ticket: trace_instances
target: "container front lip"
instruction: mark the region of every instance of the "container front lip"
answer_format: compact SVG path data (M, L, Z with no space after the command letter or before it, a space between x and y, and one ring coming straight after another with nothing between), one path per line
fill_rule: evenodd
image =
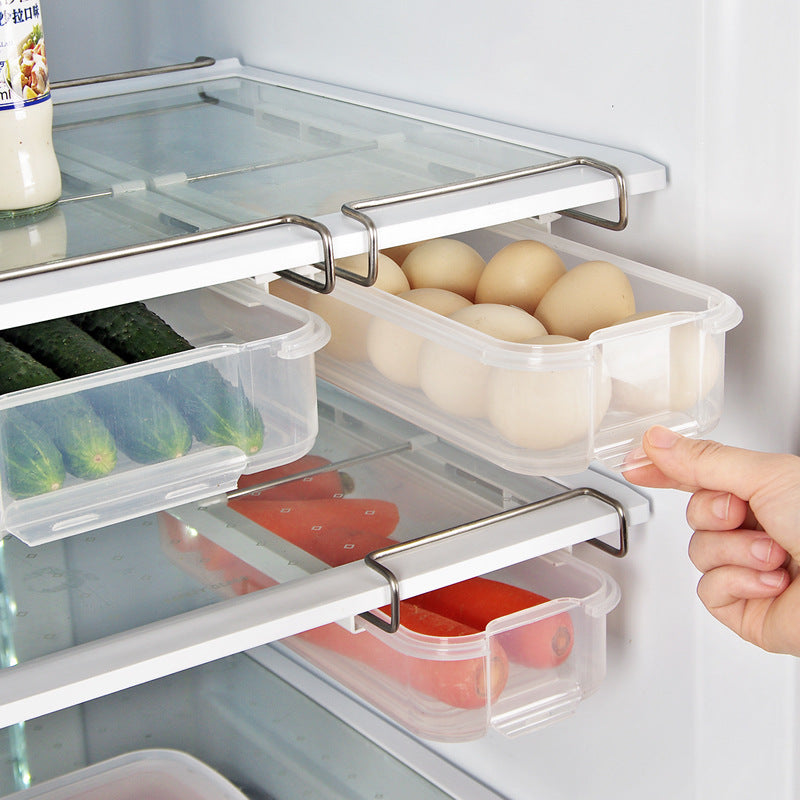
M309 312L308 318L301 327L284 335L283 339L280 343L276 353L277 357L288 360L293 360L312 355L326 345L331 337L331 330L327 323L316 314ZM264 342L269 340L249 342L242 346L246 349L257 350L264 346Z

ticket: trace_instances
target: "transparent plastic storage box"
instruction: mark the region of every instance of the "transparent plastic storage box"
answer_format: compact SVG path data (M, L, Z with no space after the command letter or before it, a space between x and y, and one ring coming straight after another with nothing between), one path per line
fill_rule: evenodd
M393 634L366 623L360 632L352 633L335 623L286 639L283 643L414 734L430 740L454 742L480 738L492 730L513 738L572 715L582 700L599 688L606 673L606 617L620 601L620 589L608 575L561 550L484 576L524 588L534 587L537 592L552 600L494 620L482 631L471 635L443 638L421 634L401 627Z
M708 286L545 233L534 224L522 222L453 236L473 246L486 261L514 240L533 239L551 246L561 257L567 270L584 261L608 261L620 268L631 281L637 312L666 312L594 331L587 339L572 344L518 344L497 339L374 287L367 288L339 279L332 295L316 296L280 280L270 290L310 308L331 322L332 340L316 357L319 377L423 427L457 445L507 469L523 474L552 475L580 473L594 460L613 470L634 464L629 458L645 429L656 422L691 436L711 429L720 417L723 402L725 333L741 321L741 310L730 297ZM366 347L352 345L352 329L358 324L366 337L373 334L379 318L398 350L410 338L423 339L421 353L436 347L442 367L439 383L451 381L458 399L486 391L488 398L480 411L455 411L418 387L397 383L375 368ZM336 300L350 307L344 314Z
M124 800L138 800L143 797L149 800L246 800L245 796L218 773L194 757L176 750L154 749L136 751L112 758L48 781L9 796L15 800Z
M606 617L620 601L620 588L609 575L562 549L482 576L538 594L539 603L491 621L483 631L435 637L404 628L402 603L399 628L392 634L362 620L356 633L335 622L281 640L279 646L285 646L416 735L429 740L454 742L478 739L493 730L509 737L525 734L573 714L582 700L599 688L606 674ZM267 589L277 582L196 529L164 513L159 520L165 545L176 563L225 597ZM388 621L385 608L373 613Z
M314 354L328 340L328 326L311 312L267 295L253 284L241 282L148 300L145 304L190 342L194 349L15 392L0 396L0 527L32 546L232 489L242 473L294 461L310 449L318 431ZM65 470L62 486L26 497L25 474L14 455L21 418L42 422L58 420L58 431L74 432L78 422L75 409L89 406L112 435L90 452L111 453L112 468L99 477L78 477ZM158 445L166 441L178 455L149 462L137 439L153 432ZM139 423L132 447L116 426L128 416ZM167 405L179 414L163 422Z

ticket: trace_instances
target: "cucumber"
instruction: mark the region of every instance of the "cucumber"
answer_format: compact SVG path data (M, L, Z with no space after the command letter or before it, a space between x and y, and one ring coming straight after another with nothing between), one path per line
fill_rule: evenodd
M92 479L104 476L113 470L117 462L117 449L112 434L82 396L66 395L48 400L39 401L25 406L25 415L39 425L53 441L61 453L68 472L82 479ZM4 339L0 338L0 394L25 389L59 381L56 373Z
M3 432L5 463L5 481L9 493L15 498L25 498L60 489L65 479L65 467L61 453L42 427L15 409L8 409L4 415Z
M112 433L120 449L131 459L140 463L150 464L184 455L191 448L191 432L186 421L172 403L153 388L146 379L140 378L96 387L85 391L86 397ZM54 371L61 378L74 377L122 366L125 362L67 319L58 319L6 330L3 335L14 344Z
M161 391L173 398L190 424L194 436L203 443L216 446L234 444L249 455L261 450L264 439L264 423L260 414L247 397L243 389L227 381L210 363L200 363L155 376L154 380ZM72 320L94 338L126 361L135 362L190 350L194 347L168 325L164 320L141 303L136 302L72 316Z
M192 345L161 318L141 302L134 302L108 308L74 315L69 319L97 340L128 362L136 362L194 349Z

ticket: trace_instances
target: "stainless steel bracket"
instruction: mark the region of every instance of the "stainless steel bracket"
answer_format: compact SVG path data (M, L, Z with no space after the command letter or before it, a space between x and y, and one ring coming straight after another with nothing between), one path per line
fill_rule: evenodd
M322 293L332 292L335 279L332 235L327 227L316 220L295 214L278 216L201 232L195 232L165 240L152 242L45 263L37 266L27 266L0 272L0 282L20 277L76 267L80 267L113 259L141 255L214 240L229 236L261 230L281 225L297 225L313 230L321 237L323 245L323 262L312 265L322 271L324 277L320 281L285 269L276 273L282 277ZM226 277L221 275L219 283L225 282Z
M214 58L199 55L194 61L162 66L127 71L60 81L50 83L51 89L57 89L96 84L100 83L182 71L212 66L216 63Z
M340 208L343 214L358 221L366 228L369 238L367 275L363 276L337 266L336 273L346 279L364 286L372 286L377 278L378 241L377 227L365 211L401 202L424 199L502 183L516 179L576 167L590 167L610 174L616 182L618 198L618 216L616 220L608 219L575 209L560 210L560 214L604 228L617 231L623 230L628 224L628 195L625 177L617 167L591 158L579 156L563 159L534 166L424 189L346 203Z
M364 612L359 616L390 634L396 632L400 623L400 608L399 581L392 571L379 561L383 557L405 552L430 543L447 539L453 536L503 521L582 496L592 497L610 505L617 514L619 523L619 546L614 546L594 537L586 542L616 557L623 557L628 552L628 528L623 506L612 497L589 487L581 487L515 508L506 510L478 520L374 551L364 558L365 563L384 577L388 583L391 591L390 616L388 621L372 612Z

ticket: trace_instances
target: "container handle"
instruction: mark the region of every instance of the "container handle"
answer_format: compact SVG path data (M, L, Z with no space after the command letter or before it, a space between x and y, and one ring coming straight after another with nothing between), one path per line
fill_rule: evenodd
M608 495L590 487L579 487L562 493L492 515L463 525L457 526L374 551L365 556L364 562L387 580L391 591L390 616L388 621L372 612L364 612L359 616L389 634L397 631L400 623L399 616L400 611L399 582L393 572L380 561L382 557L405 552L435 541L440 541L460 534L567 501L577 497L588 496L606 503L612 507L617 514L619 523L619 544L615 546L597 538L587 540L588 543L607 553L616 557L624 557L628 550L628 526L622 504Z
M560 214L607 229L621 231L628 225L628 199L627 184L623 173L615 166L589 157L577 156L533 166L424 189L345 203L341 207L341 213L358 221L366 228L369 239L367 276L363 276L340 267L336 269L337 275L363 286L373 286L377 277L378 241L377 228L371 218L363 211L402 202L430 198L465 190L498 184L519 178L576 167L590 167L610 174L617 184L618 204L618 216L616 220L605 218L575 209L561 210Z

